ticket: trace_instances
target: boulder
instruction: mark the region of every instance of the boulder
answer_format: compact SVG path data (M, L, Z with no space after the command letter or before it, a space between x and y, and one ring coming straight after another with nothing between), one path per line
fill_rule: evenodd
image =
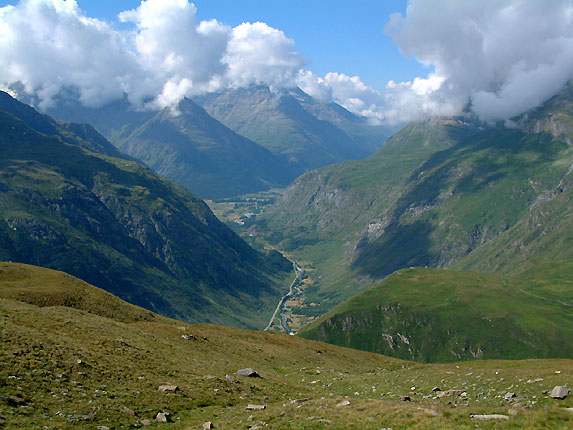
M203 425L203 429L206 430L213 429L215 428L212 422L208 421L210 422L205 422Z
M505 395L504 399L505 401L509 401L516 396L515 393L511 392L509 392Z
M248 404L246 408L248 410L262 410L266 409L266 406L264 405L262 405Z
M410 396L402 396L400 397L402 401L411 401L411 400Z
M437 395L438 398L448 397L452 397L452 396L456 397L461 395L463 392L463 390L447 390L445 391L439 392Z
M567 397L570 391L570 389L563 386L555 386L553 390L551 392L550 397L556 399L563 399Z
M160 385L158 388L159 391L166 392L175 392L179 390L179 387L175 385Z
M143 426L147 426L151 425L151 421L147 419L145 419L141 421L141 423Z
M129 415L134 416L135 416L135 412L131 409L127 407L124 407L120 410L123 412Z
M431 392L432 391L433 392L437 392L442 390L440 388L436 386L437 387L432 388Z
M156 415L155 420L157 422L171 422L170 415L168 412L161 412Z
M337 407L341 407L350 405L350 401L346 400L344 400L342 401L335 406Z
M250 368L246 368L237 371L236 374L242 376L252 377L256 378L260 378L260 376L254 369Z
M505 415L497 414L489 414L485 415L470 415L471 418L475 420L509 420L509 416Z

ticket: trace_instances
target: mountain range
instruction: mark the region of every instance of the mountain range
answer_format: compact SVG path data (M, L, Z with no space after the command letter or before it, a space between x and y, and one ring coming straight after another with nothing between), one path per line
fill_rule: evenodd
M479 270L486 276L494 275L520 286L515 288L556 306L556 313L570 310L573 273L573 224L571 214L571 184L573 168L572 130L573 90L570 82L560 93L537 108L505 124L485 124L466 118L439 118L411 124L390 138L378 152L365 160L351 161L310 172L298 178L249 230L250 235L258 235L310 265L304 306L296 312L316 316L331 310L328 318L321 319L322 327L314 326L312 338L327 340L336 338L338 343L388 353L381 335L392 335L374 320L362 320L355 315L369 316L367 307L362 314L345 313L349 309L357 310L367 297L386 295L384 282L360 299L336 306L396 271L411 267L426 267L462 271ZM336 319L343 321L346 314L357 327L372 326L371 343L356 340L340 343L346 337L344 326L328 325ZM456 303L446 301L436 309L427 311L426 317L439 319L449 312L461 312ZM399 290L391 301L371 301L372 305L388 306L407 301L408 288L404 285L402 301ZM490 291L492 303L505 301L505 293L500 289L497 297ZM398 356L414 358L417 352L413 349ZM488 318L486 306L474 316ZM561 328L571 327L571 319L567 316ZM339 334L322 335L330 330Z
M201 197L210 199L234 196L285 186L306 170L349 159L362 158L374 152L390 134L386 128L370 125L362 118L333 103L326 104L313 99L300 90L293 90L284 94L272 94L267 87L255 87L248 89L238 89L197 98L203 107L186 97L174 108L137 110L125 99L113 102L97 108L84 107L74 99L73 92L61 97L47 113L60 120L91 124L120 150L144 162L158 173L184 186Z
M281 294L281 288L291 270L291 264L276 252L264 254L254 250L216 218L204 202L173 182L160 177L147 167L122 154L88 125L57 122L1 92L0 101L0 259L28 263L65 271L129 301L160 313L189 321L209 321L249 327L264 326Z

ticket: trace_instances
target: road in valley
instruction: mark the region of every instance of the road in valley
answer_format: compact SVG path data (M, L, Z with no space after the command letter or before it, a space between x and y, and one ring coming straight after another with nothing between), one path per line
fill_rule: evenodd
M276 318L278 313L280 315L281 325L284 331L289 334L294 334L288 325L286 314L287 309L286 304L289 299L303 293L299 286L302 282L302 276L304 271L295 260L288 259L293 264L293 268L295 272L295 278L290 285L288 293L281 298L269 322L264 331L268 331L271 327L275 318Z

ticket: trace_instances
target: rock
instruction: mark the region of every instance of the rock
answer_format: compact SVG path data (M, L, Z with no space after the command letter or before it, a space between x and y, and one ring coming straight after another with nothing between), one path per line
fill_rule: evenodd
M260 378L260 376L254 369L250 368L247 368L239 370L235 373L238 375L252 377L256 378Z
M506 394L504 398L505 401L509 401L513 398L516 397L515 393L511 392L510 392Z
M95 428L98 430L110 430L110 428L104 425L100 425Z
M162 385L158 387L158 390L164 392L175 392L179 390L178 386L174 385Z
M437 387L434 387L431 391L433 392L437 392L442 390L440 388L436 386Z
M266 406L264 405L260 405L248 404L246 408L248 410L262 410L266 409Z
M350 405L350 401L346 400L344 400L342 401L335 406L337 407L341 407Z
M573 408L563 408L566 410L572 413L573 413Z
M537 378L532 380L531 379L527 381L525 382L529 384L534 383L541 382L545 379L541 378Z
M518 414L518 411L515 409L509 409L508 412L510 415L514 415L513 416Z
M167 412L161 412L156 415L155 420L157 422L169 422L171 421L170 416L171 415Z
M135 412L131 409L126 407L124 407L120 410L123 412L129 415L134 416L135 416Z
M402 396L400 397L402 401L411 401L411 400L410 396Z
M151 425L151 421L147 419L145 419L141 421L141 423L143 426L147 426Z
M509 416L505 415L497 414L491 414L487 415L470 415L471 418L477 420L509 420Z
M228 382L235 382L235 380L232 376L228 375L226 375L225 378Z
M570 391L570 389L563 386L556 386L551 392L550 397L556 399L563 399L567 397Z
M439 392L437 395L438 398L448 397L452 397L452 396L456 397L461 395L464 392L461 390L447 390L445 391Z
M205 422L203 425L203 429L207 430L212 429L214 429L215 428L212 422L208 421L210 422Z

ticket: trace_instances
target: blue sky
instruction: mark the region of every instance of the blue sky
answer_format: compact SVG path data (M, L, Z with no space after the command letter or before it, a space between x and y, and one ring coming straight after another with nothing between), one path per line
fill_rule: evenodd
M428 73L421 64L414 59L405 58L382 30L385 24L393 12L405 13L407 0L322 0L196 0L197 15L200 20L216 19L228 25L235 26L243 22L251 22L262 21L273 27L281 30L290 38L295 40L295 47L305 58L308 69L321 76L329 72L345 73L350 76L359 75L364 83L382 90L389 80L400 81L409 80ZM136 8L141 2L137 0L78 0L78 5L88 16L115 21L118 13L125 10Z

